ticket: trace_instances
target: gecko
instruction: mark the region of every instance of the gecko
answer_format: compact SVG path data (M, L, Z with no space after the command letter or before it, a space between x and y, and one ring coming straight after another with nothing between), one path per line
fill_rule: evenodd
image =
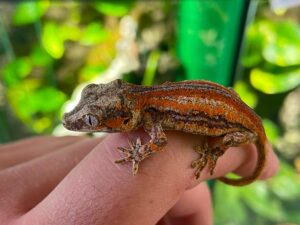
M167 145L167 138L164 131L172 130L204 136L202 143L194 147L194 151L199 155L191 164L195 177L199 178L202 170L207 166L211 175L213 174L218 158L222 156L228 148L254 143L257 150L257 164L251 176L233 179L222 177L218 179L227 184L238 186L249 184L256 180L262 172L266 161L266 135L260 117L240 99L239 95L232 89L210 81L198 80L175 82L167 82L160 85L148 86L135 85L118 79L105 84L89 84L83 89L79 103L73 110L63 115L63 126L68 129L74 131L97 132L128 132L142 128L149 134L150 140L144 144L139 137L134 141L129 141L129 147L118 147L124 156L115 163L132 162L132 171L134 175L138 172L139 163L154 153L161 151Z

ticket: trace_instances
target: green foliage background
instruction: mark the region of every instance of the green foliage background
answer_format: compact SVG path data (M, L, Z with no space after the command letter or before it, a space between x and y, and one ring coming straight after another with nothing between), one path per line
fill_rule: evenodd
M138 3L131 1L116 3L105 1L94 1L90 3L69 2L65 3L45 1L25 1L17 4L7 3L0 3L1 14L0 19L0 64L1 68L0 81L0 131L1 143L28 136L38 134L51 134L60 123L64 103L70 98L74 88L83 82L87 82L102 75L117 55L116 47L120 36L120 20L129 14L138 24L136 41L137 53L140 64L138 69L123 74L125 79L136 83L151 84L165 81L182 79L183 71L176 55L176 14L177 4L159 2L148 5L144 2ZM268 182L258 182L246 187L236 188L217 183L212 186L214 205L215 224L278 224L286 222L300 224L299 202L300 198L299 159L299 150L290 155L288 147L281 150L278 144L287 132L278 118L285 98L300 85L300 42L299 7L279 16L271 12L267 3L260 3L256 17L247 28L240 64L242 69L234 87L244 101L261 115L269 138L280 157L281 167L279 174ZM155 31L162 28L165 32L162 37L155 39ZM299 132L300 122L293 128Z

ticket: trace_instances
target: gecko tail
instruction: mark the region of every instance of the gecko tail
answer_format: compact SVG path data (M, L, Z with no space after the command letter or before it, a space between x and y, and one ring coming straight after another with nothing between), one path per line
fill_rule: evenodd
M256 167L252 175L247 177L244 177L236 179L232 179L225 177L218 178L218 180L222 181L224 183L235 186L242 186L247 185L257 180L261 173L264 168L266 160L266 150L265 145L262 141L258 140L255 143L257 150L257 162Z

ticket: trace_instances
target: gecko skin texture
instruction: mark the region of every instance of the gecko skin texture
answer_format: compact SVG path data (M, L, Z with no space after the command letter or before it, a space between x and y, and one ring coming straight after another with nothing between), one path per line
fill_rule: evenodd
M251 176L234 179L223 177L218 179L230 185L240 186L248 184L256 180L263 170L266 159L266 136L260 119L252 109L245 104L233 90L209 81L195 81L167 82L163 84L154 86L143 86L131 84L120 80L115 80L106 84L89 84L84 89L79 103L72 111L64 114L63 124L67 129L75 131L100 132L129 132L143 127L151 138L149 142L143 144L139 138L133 142L129 141L129 148L117 148L126 155L115 163L132 162L133 175L137 173L139 163L150 155L163 149L168 142L164 130L172 130L201 135L205 140L193 148L200 156L190 164L195 170L195 177L199 178L201 171L207 166L212 175L218 158L223 155L228 148L252 143L256 145L258 155L256 167Z

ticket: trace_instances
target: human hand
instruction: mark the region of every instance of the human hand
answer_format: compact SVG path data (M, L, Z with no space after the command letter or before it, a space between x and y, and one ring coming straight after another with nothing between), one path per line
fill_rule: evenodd
M163 151L152 155L140 164L139 171L135 177L131 175L131 163L118 165L113 162L123 156L115 149L120 146L128 146L128 137L133 140L138 136L147 137L144 133L136 132L128 134L111 134L104 138L68 137L59 138L51 137L38 137L0 146L0 218L1 224L73 224L146 225L200 224L205 225L212 224L212 209L209 189L203 181L222 176L232 171L242 176L249 176L254 169L256 162L256 154L255 147L251 145L230 149L219 159L213 177L205 168L198 180L194 180L194 171L189 165L198 156L191 148L199 143L199 137L184 133L168 132L168 144ZM260 178L265 179L274 175L278 167L278 160L268 145L267 165Z

